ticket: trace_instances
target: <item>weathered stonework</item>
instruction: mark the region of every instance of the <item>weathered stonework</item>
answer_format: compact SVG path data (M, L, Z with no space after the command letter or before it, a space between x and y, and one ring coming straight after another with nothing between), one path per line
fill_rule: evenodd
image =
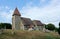
M17 8L16 8L12 16L12 30L43 30L44 26L41 22L37 20L31 21L31 19L27 18L21 17L21 15L18 10Z

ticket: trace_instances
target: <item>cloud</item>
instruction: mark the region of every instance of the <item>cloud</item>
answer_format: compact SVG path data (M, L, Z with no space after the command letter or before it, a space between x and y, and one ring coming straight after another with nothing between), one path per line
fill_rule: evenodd
M10 9L9 6L0 6L0 10L5 9Z
M31 18L32 20L36 20L34 19L42 21L42 22L47 24L50 23L56 24L54 25L58 27L58 24L60 20L60 0L33 0L32 2L32 0L28 3L27 1L27 4L23 6L21 10L20 11L23 17ZM12 17L13 9L10 8L12 7L6 6L0 6L0 22L5 22L12 23Z
M1 18L0 22L11 23L12 21L12 14L13 10L11 9L9 8L11 7L5 6L0 6L1 10L0 11L0 20Z
M33 6L32 8L31 4L33 5L32 1L31 4L30 3L26 4L26 6L24 6L21 11L23 14L22 14L24 17L28 17L31 18L33 21L35 19L41 20L43 23L52 23L55 24L55 26L57 26L58 27L58 23L60 20L59 20L60 19L60 0L50 0L50 3L48 5L45 5L41 7L40 6ZM42 0L40 0L39 4L42 1L42 5L43 5L43 3L48 2L48 1L44 0L43 1ZM30 4L30 5L29 4Z
M11 9L7 6L5 6L6 9Z

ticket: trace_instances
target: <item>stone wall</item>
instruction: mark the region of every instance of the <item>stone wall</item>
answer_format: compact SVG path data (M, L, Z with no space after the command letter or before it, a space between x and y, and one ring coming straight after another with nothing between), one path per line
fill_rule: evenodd
M22 30L20 29L24 30L24 26L21 19L20 20L20 16L18 16L14 15L12 18L12 29L15 30Z

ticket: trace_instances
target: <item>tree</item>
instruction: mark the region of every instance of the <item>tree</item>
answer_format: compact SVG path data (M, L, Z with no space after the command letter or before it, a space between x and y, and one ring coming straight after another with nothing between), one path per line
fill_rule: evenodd
M60 21L59 23L59 28L60 26Z
M52 31L53 30L55 30L55 25L54 25L50 23L50 24L45 25L45 28Z
M12 27L10 23L0 23L0 30L2 28L11 29Z
M58 32L58 28L56 26L55 28L55 32Z
M2 23L0 23L0 29L3 28L4 28L4 24Z
M60 21L59 23L59 27L58 32L60 36Z

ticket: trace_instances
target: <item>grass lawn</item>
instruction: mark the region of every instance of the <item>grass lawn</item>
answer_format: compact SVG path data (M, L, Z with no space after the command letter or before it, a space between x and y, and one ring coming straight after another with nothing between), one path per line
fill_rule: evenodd
M12 32L14 31L10 30L6 30L6 32L5 30L3 34L0 34L0 39L60 39L60 37L57 33L53 32L47 33L39 31L15 31L15 33L13 35Z

